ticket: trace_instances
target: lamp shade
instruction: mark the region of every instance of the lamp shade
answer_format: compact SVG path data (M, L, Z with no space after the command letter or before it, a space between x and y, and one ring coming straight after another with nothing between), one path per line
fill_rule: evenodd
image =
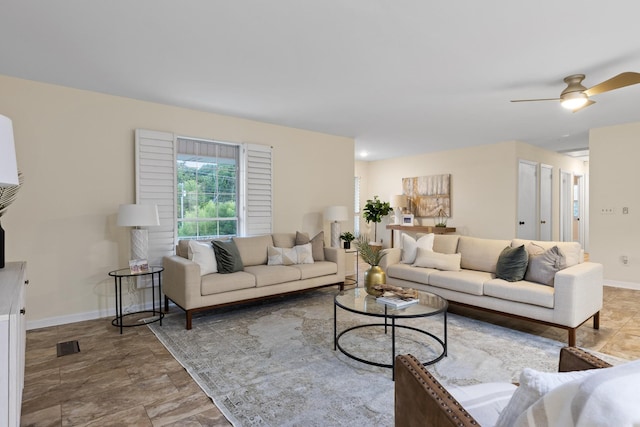
M344 221L348 220L348 212L347 207L343 206L330 206L325 209L324 214L324 219L329 221L336 222Z
M19 185L17 166L12 124L12 120L0 114L0 187L13 186Z
M141 204L123 204L119 206L117 225L120 226L132 226L136 227L145 226L156 226L160 225L157 205Z
M408 205L408 197L405 195L392 195L391 198L390 206L396 208L406 208Z

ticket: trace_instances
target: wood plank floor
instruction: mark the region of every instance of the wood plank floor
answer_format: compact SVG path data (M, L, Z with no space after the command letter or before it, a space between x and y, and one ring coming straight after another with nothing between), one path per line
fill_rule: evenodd
M147 327L129 328L121 336L108 318L27 331L26 372L21 425L26 426L229 426L227 420ZM578 330L578 344L583 347L628 359L640 358L640 291L605 287L604 308L601 313L601 330L593 330L589 321ZM500 316L493 316L479 311L456 309L462 314L566 342L566 331ZM81 352L57 358L56 343L78 339Z

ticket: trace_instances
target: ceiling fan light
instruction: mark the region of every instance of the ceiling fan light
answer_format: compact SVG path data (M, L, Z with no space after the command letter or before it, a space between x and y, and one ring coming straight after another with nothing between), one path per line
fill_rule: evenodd
M584 106L588 101L587 95L581 92L574 92L570 93L567 93L562 96L561 106L565 108L571 110L575 110L580 108Z

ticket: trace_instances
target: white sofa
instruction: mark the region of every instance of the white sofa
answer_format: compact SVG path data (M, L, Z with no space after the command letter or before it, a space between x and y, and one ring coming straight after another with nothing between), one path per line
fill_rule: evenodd
M163 289L165 296L165 311L168 311L169 299L186 312L186 329L192 329L192 313L221 306L250 301L277 295L297 292L309 289L337 284L342 290L345 277L345 258L342 248L324 247L323 234L319 247L313 248L322 252L324 260L316 260L312 263L287 265L268 265L268 247L289 248L295 247L297 233L276 233L278 234L247 237L236 237L232 239L238 250L244 270L225 274L217 272L202 274L201 265L188 258L188 240L179 241L175 255L163 257Z
M566 255L567 267L555 273L554 284L550 286L525 280L511 282L496 278L496 268L500 254L505 247L528 246L532 241L483 239L456 235L435 235L432 249L435 254L459 254L459 272L454 268L447 269L451 271L420 267L401 262L403 250L399 248L385 249L386 254L380 265L385 270L388 284L432 292L446 298L449 302L534 321L568 330L568 346L576 346L576 329L593 316L593 328L599 329L599 313L602 307L603 293L603 268L601 264L583 261L583 253L578 242L532 242L545 248L556 246Z

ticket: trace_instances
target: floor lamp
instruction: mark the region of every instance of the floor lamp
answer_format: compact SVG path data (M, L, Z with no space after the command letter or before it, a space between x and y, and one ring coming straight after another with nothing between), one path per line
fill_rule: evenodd
M139 204L124 204L119 206L117 225L135 227L131 229L131 259L147 259L148 255L148 230L139 227L157 226L160 225L157 205Z
M325 209L324 214L324 219L331 222L331 247L340 247L340 222L348 220L348 214L347 207L343 206L330 206Z
M5 211L8 205L12 203L19 188L19 182L12 124L10 119L0 114L0 218ZM5 238L4 231L0 224L0 268L4 268L5 264Z

